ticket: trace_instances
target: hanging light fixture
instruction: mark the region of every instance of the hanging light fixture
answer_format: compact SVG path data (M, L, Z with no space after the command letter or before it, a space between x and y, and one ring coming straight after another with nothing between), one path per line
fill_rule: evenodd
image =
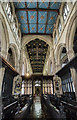
M29 78L30 76L30 74L28 73L26 73L26 77Z

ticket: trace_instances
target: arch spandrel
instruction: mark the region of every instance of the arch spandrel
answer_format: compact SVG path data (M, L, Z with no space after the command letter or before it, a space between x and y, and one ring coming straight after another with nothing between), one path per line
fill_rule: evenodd
M52 40L51 36L47 36L37 35L26 35L28 36L24 36L22 40L22 50L24 48L26 44L27 44L31 41L37 39L43 40L45 42L51 47L52 47Z
M58 65L59 63L60 65L60 55L64 46L66 49L66 44L62 43L60 44L59 44L56 52L56 56L57 60L56 59Z
M75 32L77 26L76 22L77 20L77 10L73 15L69 23L70 23L68 27L68 30L66 35L66 39L65 43L66 43L67 50L70 50L73 46L72 45Z

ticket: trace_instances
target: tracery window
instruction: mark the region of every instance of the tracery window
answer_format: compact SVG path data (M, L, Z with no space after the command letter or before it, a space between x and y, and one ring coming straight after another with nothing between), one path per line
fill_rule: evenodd
M64 21L65 21L68 15L69 11L69 9L68 4L65 4L63 10L63 17Z
M12 27L12 29L16 38L17 41L18 39L18 31L17 26L16 19L13 15L13 11L12 7L10 3L7 3L6 6L5 10L6 12L7 17Z
M7 3L6 8L6 10L9 20L13 19L12 18L12 8L10 3Z
M61 22L59 20L58 29L59 35L61 33L62 27Z

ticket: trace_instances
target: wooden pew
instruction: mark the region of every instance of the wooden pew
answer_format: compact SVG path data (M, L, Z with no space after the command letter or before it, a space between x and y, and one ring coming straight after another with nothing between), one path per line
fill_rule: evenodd
M60 110L60 108L57 108L55 105L55 101L53 105L52 103L53 102L51 102L49 97L44 95L42 98L42 105L46 107L47 111L52 119L54 119L58 120L56 119L60 120L62 118L66 118L66 116L65 112ZM53 99L55 99L54 97Z

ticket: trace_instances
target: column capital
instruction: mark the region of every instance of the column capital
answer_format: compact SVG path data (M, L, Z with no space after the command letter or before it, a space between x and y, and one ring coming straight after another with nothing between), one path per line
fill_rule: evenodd
M68 50L67 55L68 55L68 59L71 60L75 55L74 56L74 51L75 50L72 49Z
M67 53L68 54L74 53L74 50L73 49L69 49Z

